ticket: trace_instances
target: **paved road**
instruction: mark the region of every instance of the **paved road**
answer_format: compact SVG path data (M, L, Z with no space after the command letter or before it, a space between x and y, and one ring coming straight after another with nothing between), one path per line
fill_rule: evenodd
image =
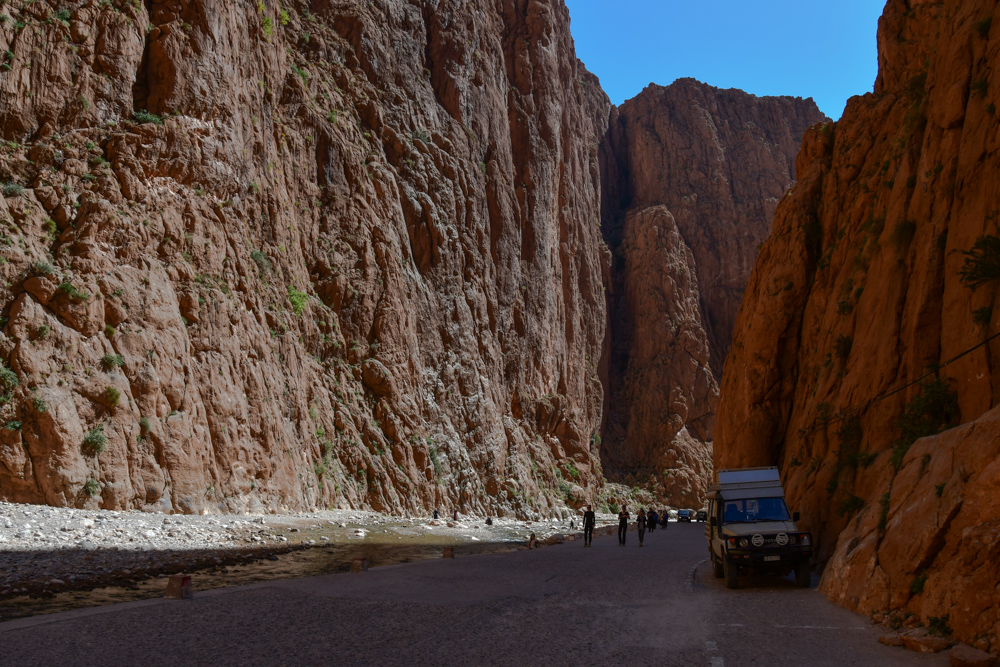
M674 524L649 536L641 550L631 532L628 547L618 547L616 537L598 537L588 550L578 541L531 551L416 562L358 573L286 580L213 591L189 601L151 600L0 623L0 665L305 665L324 664L435 665L652 665L714 667L753 665L946 665L945 655L921 655L877 644L878 631L866 619L833 605L814 589L795 589L790 578L743 580L741 590L729 591L710 573L702 525Z

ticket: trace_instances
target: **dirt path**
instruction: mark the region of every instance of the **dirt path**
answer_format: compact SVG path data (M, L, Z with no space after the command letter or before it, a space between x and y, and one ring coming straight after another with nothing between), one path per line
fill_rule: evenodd
M695 665L702 667L755 664L862 665L946 665L946 655L921 655L877 644L878 630L863 618L830 603L814 589L795 589L790 579L747 579L742 589L729 592L710 573L701 525L673 524L648 536L641 550L632 532L627 548L618 547L616 537L599 536L589 550L577 541L536 550L425 561L374 569L368 572L283 580L207 592L190 601L151 600L0 623L0 665L225 664L255 665L296 664L464 664L493 665L564 664Z

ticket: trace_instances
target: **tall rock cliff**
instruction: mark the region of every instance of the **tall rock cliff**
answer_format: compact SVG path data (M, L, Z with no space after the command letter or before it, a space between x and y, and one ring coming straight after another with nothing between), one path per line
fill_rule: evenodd
M879 73L873 93L851 99L840 122L809 130L797 161L798 184L779 206L772 234L761 250L740 311L722 385L715 444L716 467L780 464L791 503L817 537L819 558L828 564L820 587L835 601L862 612L914 613L924 619L945 618L961 639L1000 650L1000 426L996 409L1000 388L994 360L1000 352L996 303L1000 244L997 218L1000 207L996 72L1000 66L1000 10L993 0L930 2L889 0L879 24Z
M652 85L613 112L604 158L605 186L603 233L615 256L609 302L612 341L609 369L609 407L601 452L609 476L641 483L672 504L700 505L711 477L711 442L719 378L739 304L759 247L769 233L775 206L794 181L793 161L806 128L825 119L813 101L787 97L757 97L738 90L721 90L686 78L665 87Z
M14 0L0 7L0 183L3 408L0 412L0 496L6 500L92 507L165 509L184 512L293 509L345 505L414 512L436 506L521 515L556 512L602 482L595 435L602 421L603 389L597 371L605 336L598 141L605 133L611 106L595 80L575 58L567 11L560 0L400 2L171 0L55 2Z

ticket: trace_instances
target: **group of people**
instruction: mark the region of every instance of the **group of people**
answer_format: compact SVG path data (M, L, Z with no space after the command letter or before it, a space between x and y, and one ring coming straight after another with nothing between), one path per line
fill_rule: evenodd
M644 537L647 530L651 532L655 530L658 524L665 530L668 525L668 512L665 508L660 514L651 508L647 511L640 507L636 517L636 522L640 547L643 546ZM596 523L596 517L591 505L588 505L583 518L585 547L591 546L594 528ZM631 517L627 507L623 504L621 512L618 514L619 524L618 534L620 547L625 545L628 528Z
M667 510L663 510L663 512L658 514L655 510L651 508L647 511L640 507L636 517L636 522L639 544L641 548L643 545L644 537L647 530L651 532L655 530L658 523L663 529L667 529L669 516ZM621 511L618 516L619 522L619 527L618 534L620 546L625 546L630 516L627 506L623 505Z

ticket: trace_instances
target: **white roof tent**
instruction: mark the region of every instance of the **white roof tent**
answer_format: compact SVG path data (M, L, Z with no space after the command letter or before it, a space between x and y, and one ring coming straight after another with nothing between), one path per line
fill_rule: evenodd
M716 489L724 500L737 500L749 498L763 498L784 497L784 493L777 467L762 467L731 470L722 470L718 471L719 482Z

